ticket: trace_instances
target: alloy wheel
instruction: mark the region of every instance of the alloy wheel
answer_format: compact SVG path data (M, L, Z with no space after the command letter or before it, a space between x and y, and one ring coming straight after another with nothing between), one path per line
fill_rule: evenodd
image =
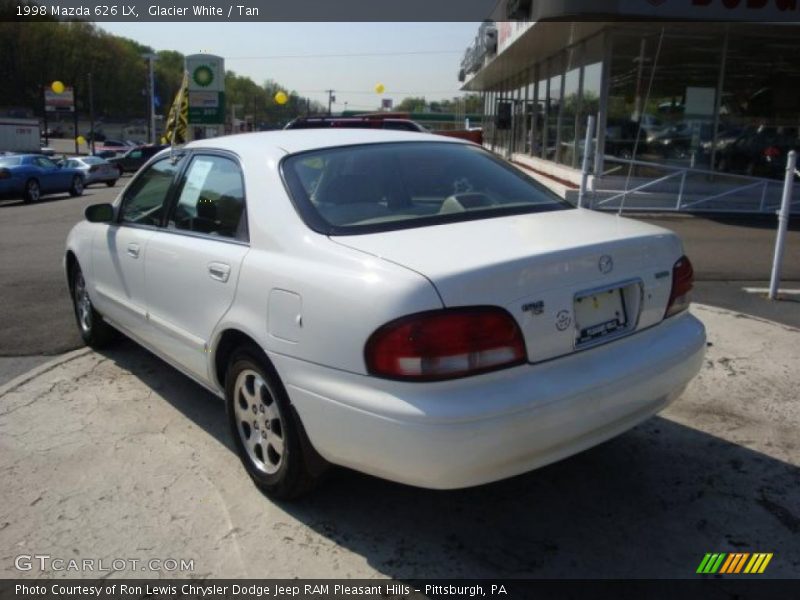
M92 307L82 272L78 271L75 281L74 290L74 300L79 323L82 331L86 334L90 334L92 327Z
M238 376L235 383L233 401L238 434L250 460L258 470L269 475L275 474L283 464L285 449L284 427L281 412L264 379L258 372L246 368Z
M40 196L40 189L38 184L34 179L28 182L26 187L27 197L30 201L35 202L39 200Z

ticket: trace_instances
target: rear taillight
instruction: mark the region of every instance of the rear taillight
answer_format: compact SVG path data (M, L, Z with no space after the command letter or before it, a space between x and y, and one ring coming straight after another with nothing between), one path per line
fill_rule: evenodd
M5 169L0 169L0 179L7 179L11 178L11 174L9 170Z
M407 380L428 381L456 378L525 363L526 350L522 334L516 322L508 312L498 307L471 307L433 311L407 316L384 325L371 335L365 347L366 366L370 374L382 377Z
M694 277L693 267L688 257L682 256L675 264L673 268L672 279L672 287L669 300L665 314L665 318L675 315L689 308L691 301L691 292L693 287Z
M763 150L763 157L770 159L774 159L780 157L781 153L780 149L774 146L769 146Z

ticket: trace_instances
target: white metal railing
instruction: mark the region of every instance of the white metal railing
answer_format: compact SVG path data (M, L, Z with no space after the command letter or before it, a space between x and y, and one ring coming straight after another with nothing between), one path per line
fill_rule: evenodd
M597 192L593 192L593 200L591 208L604 205L621 198L623 203L629 194L643 191L663 182L673 179L678 175L682 176L681 188L682 190L686 174L678 171L651 181L636 187L606 198L599 202L594 203L594 194ZM679 196L679 205L680 203L680 194Z
M743 209L749 212L765 212L768 208L767 197L771 186L782 186L782 181L737 174L723 173L706 169L692 168L632 159L624 159L607 156L604 161L619 163L620 167L629 166L640 166L672 172L637 186L609 196L603 195L602 200L597 200L602 191L593 186L591 193L587 192L590 197L590 208L601 208L619 200L619 207L615 206L620 212L624 209L629 196L644 191L668 181L680 178L675 205L659 206L647 206L647 209L676 211L696 209L713 201L738 195L749 190L761 190L758 200L758 209ZM719 179L735 180L742 183L728 188L723 191L711 194L701 198L685 202L687 186L687 179L691 176L704 176ZM702 210L737 211L733 205L714 209L703 206ZM799 199L790 201L791 206L800 203ZM618 169L605 171L605 176ZM609 189L606 193L614 191Z

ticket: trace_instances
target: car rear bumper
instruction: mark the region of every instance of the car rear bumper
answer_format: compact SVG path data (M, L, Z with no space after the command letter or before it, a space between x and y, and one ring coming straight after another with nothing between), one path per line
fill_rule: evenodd
M702 323L687 313L621 340L558 359L454 381L422 384L390 381L338 371L277 355L271 355L315 449L328 461L391 480L427 488L445 489L468 487L506 478L555 462L621 434L651 416L675 399L701 368L705 349L705 331Z
M106 173L91 173L85 176L84 180L86 185L97 183L104 183L108 181L116 181L119 177L119 173L115 170L114 172Z

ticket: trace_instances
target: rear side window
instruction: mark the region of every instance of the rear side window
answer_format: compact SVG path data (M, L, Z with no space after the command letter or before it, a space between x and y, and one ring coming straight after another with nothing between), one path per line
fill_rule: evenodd
M211 236L247 240L247 235L244 214L245 199L242 174L237 162L224 157L204 155L194 157L182 179L179 196L169 219L169 226L174 229L206 234Z
M481 148L465 144L429 142L405 142L373 144L325 149L288 156L282 163L283 174L294 204L309 226L316 231L330 235L346 235L434 225L449 222L564 209L571 206L545 187Z
M142 172L130 185L123 200L120 215L121 222L126 223L152 225L156 226L160 224L163 214L164 203L180 163L173 164L169 158L165 158L156 162Z

